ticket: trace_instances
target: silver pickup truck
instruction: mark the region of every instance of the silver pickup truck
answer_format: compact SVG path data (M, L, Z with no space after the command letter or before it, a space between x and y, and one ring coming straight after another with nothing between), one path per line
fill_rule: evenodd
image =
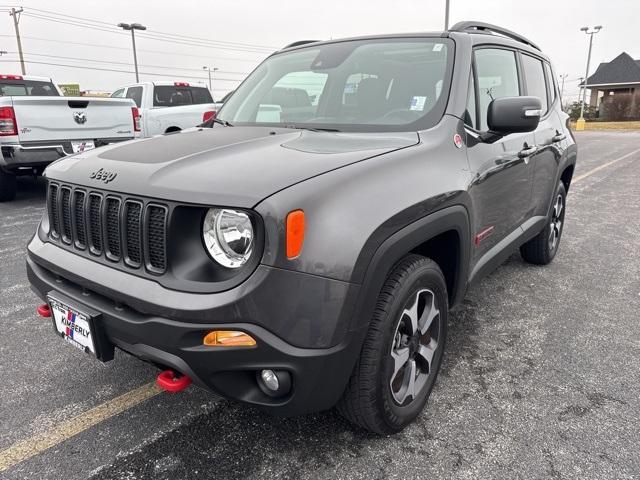
M16 175L40 175L48 164L62 157L112 143L133 139L139 136L140 124L139 112L134 102L130 99L78 97L64 97L50 78L13 75L0 75L0 191L0 201L14 200L16 193Z

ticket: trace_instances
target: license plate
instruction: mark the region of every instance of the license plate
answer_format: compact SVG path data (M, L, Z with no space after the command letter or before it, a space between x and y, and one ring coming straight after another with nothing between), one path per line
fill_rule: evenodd
M53 298L49 297L48 299L52 314L54 325L57 332L70 344L82 351L96 355L96 349L94 339L94 334L91 327L91 317Z
M81 141L71 141L71 144L73 153L78 153L94 149L95 148L95 144L93 140L83 140Z

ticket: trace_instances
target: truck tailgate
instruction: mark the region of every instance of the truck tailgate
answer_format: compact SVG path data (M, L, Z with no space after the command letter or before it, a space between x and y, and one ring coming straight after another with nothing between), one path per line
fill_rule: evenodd
M47 96L39 97L12 97L20 142L55 140L112 139L125 139L134 137L133 117L131 108L135 106L131 99L78 97L61 97Z

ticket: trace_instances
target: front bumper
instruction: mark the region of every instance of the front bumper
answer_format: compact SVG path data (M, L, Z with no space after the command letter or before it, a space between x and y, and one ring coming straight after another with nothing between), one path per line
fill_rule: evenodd
M76 302L100 313L101 328L109 342L146 361L184 373L196 383L225 397L268 408L274 413L289 416L327 409L334 405L341 396L359 352L360 333L349 330L352 300L357 294L357 287L346 283L261 265L251 277L240 286L227 292L212 294L193 294L165 289L153 281L133 276L87 260L48 243L43 243L36 235L30 244L27 262L28 277L35 292L44 299L49 292L59 292ZM292 378L292 390L282 397L274 398L263 393L256 381L256 372L265 368L288 371ZM216 329L245 331L256 339L256 347L204 347L201 342L206 333ZM305 285L310 290L307 295L293 285ZM71 272L83 272L82 278ZM307 317L311 311L315 312L314 318ZM264 324L270 317L272 324Z

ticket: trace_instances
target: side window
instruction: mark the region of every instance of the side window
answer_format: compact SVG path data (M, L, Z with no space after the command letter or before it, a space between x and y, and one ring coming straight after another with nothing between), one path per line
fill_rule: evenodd
M542 105L543 114L548 111L547 86L546 88L545 78L542 61L528 55L523 54L522 59L523 69L526 81L527 91L528 95L540 98Z
M544 67L546 75L548 87L550 102L549 100L549 105L553 104L556 99L558 95L558 90L556 80L549 64L545 62Z
M470 78L469 86L468 90L467 107L464 116L464 123L472 128L476 128L477 117L476 108L476 104L475 81L473 73Z
M487 130L487 120L488 106L493 99L520 95L517 66L515 52L508 50L489 48L483 48L475 51L476 73L479 95L477 107L479 111L479 122L478 130Z
M111 98L123 98L125 89L123 88L116 91L111 94Z
M138 108L140 108L142 99L143 87L139 86L135 86L137 87L132 87L128 88L126 96L126 98L130 98L133 99L136 104Z

